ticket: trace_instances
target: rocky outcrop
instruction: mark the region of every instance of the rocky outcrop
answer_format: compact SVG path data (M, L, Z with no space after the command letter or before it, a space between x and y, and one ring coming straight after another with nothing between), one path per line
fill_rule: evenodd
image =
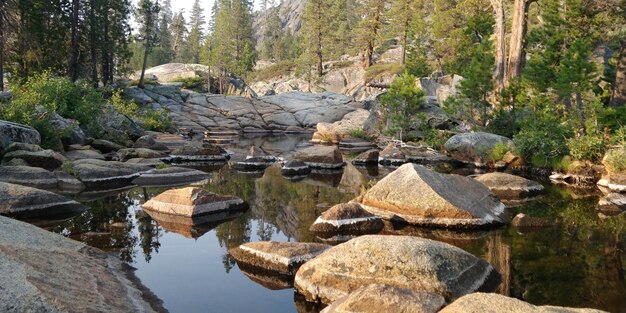
M33 128L29 126L10 122L2 120L0 120L0 155L2 152L10 143L16 142L25 143L39 145L41 142L41 137L38 131Z
M64 155L66 158L72 161L84 159L92 159L105 160L105 158L102 154L97 151L89 149L82 149L80 150L73 150L65 152Z
M319 255L330 247L329 245L314 243L284 242L265 241L263 242L253 242L244 244L230 250L229 253L238 263L268 271L286 275L294 275L300 266Z
M401 150L396 143L390 143L379 153L379 160L382 165L395 166L399 166L407 162L405 154Z
M15 184L0 182L0 215L10 216L16 218L26 218L49 217L62 216L74 214L84 211L87 207L75 201L51 192Z
M223 196L195 187L188 187L186 188L168 190L151 199L142 205L144 209L172 215L178 215L188 217L211 214L226 211L234 212L247 210L248 206L242 199L232 196Z
M493 134L481 132L475 132L471 133L463 133L455 135L448 140L444 145L446 151L450 154L452 158L461 162L481 167L488 165L489 162L494 162L490 158L493 151L496 145L504 145L511 150L513 146L513 142L509 139L505 137Z
M233 168L242 171L256 171L263 170L271 165L273 162L267 160L267 159L260 157L254 157L252 158L248 158L244 160L240 161L233 162L232 165Z
M434 313L439 311L445 304L445 299L441 296L432 292L418 291L403 288L399 288L381 284L373 284L368 286L360 288L351 293L347 296L336 301L331 305L323 310L321 313L366 313L389 312L418 313Z
M227 160L228 156L227 152L219 146L206 143L191 142L193 143L188 144L176 149L171 153L170 158L174 163L183 162L210 162L219 161L224 162Z
M626 169L623 164L626 159L626 147L611 149L605 154L602 163L605 167L606 173L597 184L600 186L608 188L614 192L626 192Z
M306 163L309 166L313 168L328 169L338 169L343 167L344 165L342 154L336 146L315 146L311 147L305 148L296 152L294 158L301 161Z
M317 142L327 142L336 143L349 136L350 131L362 130L365 122L369 115L369 111L363 109L359 109L345 115L342 120L332 123L318 123L316 131L313 135L312 141Z
M157 159L166 157L168 154L162 151L157 151L145 148L125 148L127 149L122 149L117 152L120 161L126 161L130 159L137 158L150 159L157 158Z
M353 235L372 234L378 233L384 228L384 224L380 217L373 215L362 208L360 204L356 203L348 203L344 204L339 204L332 207L319 216L310 228L311 232L322 235L323 238L338 234L349 234Z
M540 183L519 176L498 172L494 172L481 175L475 179L483 184L502 200L512 200L533 197L544 193L545 189Z
M419 165L405 164L381 180L361 197L357 198L364 208L374 214L393 221L400 221L414 225L453 228L476 228L509 223L509 217L504 205L485 186L473 179L457 175L441 174Z
M324 303L331 303L364 286L372 284L385 284L399 288L405 288L414 291L425 291L437 293L448 300L454 299L482 288L487 289L495 288L499 282L499 276L489 263L451 245L418 237L400 236L367 235L356 238L332 248L302 266L298 271L295 278L295 289L310 301L320 301Z
M444 313L531 313L607 313L604 311L593 309L573 308L549 306L536 306L520 300L493 293L474 293L462 297L450 304L439 312Z
M167 151L169 150L167 146L162 143L158 142L155 140L155 136L151 135L146 135L141 137L136 140L133 146L133 148L142 148L159 151Z
M143 172L150 170L150 167L138 164L132 164L114 161L106 161L89 159L85 159L72 162L77 178L84 183L87 189L92 190L106 190L115 189L131 185L132 180L139 176Z
M0 311L5 312L148 312L165 311L158 303L152 305L147 301L148 291L143 286L139 286L136 280L116 255L112 255L25 223L0 216L0 273L0 285L3 289L0 293Z
M96 139L91 142L91 146L96 149L103 153L117 152L119 150L124 148L124 147L116 143L101 139Z
M56 132L66 134L62 139L63 144L67 146L67 145L78 144L83 145L88 142L87 137L83 131L79 126L78 121L64 118L55 112L54 112L50 119L50 123Z
M68 159L60 154L54 151L50 150L45 150L33 152L34 151L17 150L19 151L13 151L5 154L2 160L3 164L14 159L20 159L26 162L30 166L43 168L49 170L53 170L58 168Z
M36 188L38 189L53 190L57 189L58 185L58 181L55 174L47 170L41 168L25 166L0 166L0 181L15 184Z
M608 193L600 199L598 203L597 210L606 215L611 216L615 216L620 214L626 210L626 195L618 193Z
M161 169L155 169L142 173L132 181L133 184L146 187L162 187L186 185L195 182L201 181L209 178L210 176L206 173L198 170L179 167L168 167Z

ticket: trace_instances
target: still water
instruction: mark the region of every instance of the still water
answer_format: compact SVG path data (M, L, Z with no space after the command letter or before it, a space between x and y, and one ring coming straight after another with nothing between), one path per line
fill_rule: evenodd
M169 220L153 219L141 210L140 205L166 189L139 187L95 200L83 200L91 209L50 229L117 255L136 269L136 275L163 301L163 305L172 312L315 312L318 308L294 298L293 289L272 290L277 286L264 287L253 273L242 272L228 255L227 250L243 243L260 240L322 242L307 230L321 212L335 204L348 201L393 169L382 168L366 169L348 165L341 175L313 175L302 181L292 182L281 176L279 167L274 165L261 174L240 173L225 165L203 169L211 173L211 178L201 185L207 190L241 197L250 204L250 210L237 216L222 217L194 228ZM599 193L592 191L576 191L550 185L546 196L510 209L512 215L522 212L532 215L559 220L559 226L522 234L510 226L487 232L458 233L389 225L384 232L391 235L398 234L422 236L453 244L489 261L503 275L503 282L497 292L522 299L534 304L597 308L613 312L626 312L625 249L626 219L600 219L596 211ZM261 146L275 154L285 157L300 146L306 145L307 137L295 136L245 138L229 148L241 159L249 145Z

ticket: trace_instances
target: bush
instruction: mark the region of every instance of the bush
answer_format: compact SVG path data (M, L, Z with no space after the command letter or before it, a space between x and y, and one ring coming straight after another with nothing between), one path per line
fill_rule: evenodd
M198 92L207 92L207 79L205 74L204 77L193 77L181 78L183 77L176 78L171 81L182 83L182 88L192 90Z
M77 168L74 165L72 161L64 161L61 167L61 170L66 173L74 177L78 177L79 176L79 172Z
M387 93L381 97L381 107L387 111L388 121L388 128L390 132L404 131L408 131L411 120L417 113L425 99L425 95L423 91L415 85L416 77L405 72L403 75L397 78L392 82L391 87Z
M586 134L582 136L577 138L570 138L567 142L567 146L569 150L571 156L578 160L586 160L590 161L595 162L599 161L603 156L605 152L608 143L602 136L598 135L592 135Z
M382 77L386 74L391 75L397 75L403 73L403 65L396 63L382 63L378 64L375 64L367 68L366 72L364 76L364 81L369 82L376 79L380 79Z
M533 165L541 167L548 167L554 159L560 158L567 154L567 141L568 135L572 133L567 127L561 124L557 118L549 112L545 113L537 113L530 115L523 120L520 132L514 136L514 141L517 151L525 160L529 160Z
M496 162L502 160L505 154L510 150L508 145L504 143L498 142L494 147L488 154L488 157L491 162Z
M607 152L605 157L603 161L607 168L611 172L621 172L626 171L626 147L622 147L618 149L612 149Z
M263 69L254 71L248 74L247 80L252 81L261 81L268 80L275 77L282 76L289 76L296 66L294 61L288 60L290 61L281 61L277 63Z
M163 132L168 130L173 127L173 123L168 111L164 109L158 109L156 110L142 110L137 114L137 118L140 120L143 125L147 130Z
M486 130L488 132L506 137L511 138L519 131L519 126L516 121L516 114L511 110L502 109L498 109L493 112L491 120L488 122Z
M357 138L363 139L368 141L372 141L372 139L363 129L355 128L357 129L352 129L348 130L348 135L352 137Z

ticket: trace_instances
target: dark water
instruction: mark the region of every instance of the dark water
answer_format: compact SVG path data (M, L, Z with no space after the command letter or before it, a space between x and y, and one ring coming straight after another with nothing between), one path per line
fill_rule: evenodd
M309 304L294 300L294 289L272 290L253 281L240 270L227 253L228 249L246 242L264 240L289 241L321 241L309 233L308 228L321 213L332 205L352 199L371 183L390 172L384 168L366 170L349 165L340 176L312 176L300 182L292 182L282 177L277 166L269 167L262 176L238 173L226 166L211 168L212 177L202 187L219 193L236 195L248 201L252 209L239 216L230 216L228 221L207 221L206 225L192 228L169 220L155 220L141 210L140 205L151 197L165 190L136 188L111 196L87 202L91 209L83 214L52 228L52 230L99 248L119 254L121 259L137 268L136 274L164 303L171 312L292 312L313 310ZM625 254L626 224L623 219L600 219L595 209L599 196L592 192L576 192L552 186L543 198L512 209L510 213L524 212L530 215L560 219L560 226L527 233L519 233L511 226L488 232L456 233L407 227L391 227L384 232L391 234L407 234L432 238L453 244L488 260L504 277L498 292L539 305L551 305L598 308L612 312L626 312ZM251 144L261 145L276 154L291 151L306 141L305 137L289 136L247 139L230 148L239 154Z

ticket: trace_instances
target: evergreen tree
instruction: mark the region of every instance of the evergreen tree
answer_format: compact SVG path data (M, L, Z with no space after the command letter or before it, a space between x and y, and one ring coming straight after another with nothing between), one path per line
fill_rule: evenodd
M323 62L329 35L329 27L330 23L329 19L331 15L329 14L330 6L327 0L311 0L307 2L303 16L303 24L302 29L304 41L304 45L306 50L305 60L305 64L315 64L316 72L319 78L323 75Z
M383 15L385 10L386 2L385 0L368 0L358 7L358 15L362 17L355 30L356 45L363 53L363 66L367 68L373 64L373 57L374 47L381 43L381 30L384 24Z
M187 33L186 22L184 16L184 10L181 9L174 17L172 21L171 27L172 35L172 44L171 49L173 54L172 59L177 62L182 62L182 47L184 44L185 37Z
M191 10L190 23L190 30L187 42L189 51L190 61L194 63L200 63L200 57L203 38L204 35L203 30L205 24L203 11L199 0L195 0Z
M138 5L136 20L140 26L139 32L140 34L140 40L142 40L144 45L144 52L143 63L140 78L138 85L139 88L144 88L144 77L148 59L148 56L158 39L156 29L158 20L159 8L158 2L153 2L150 0L141 0Z
M166 0L163 5L161 9L161 15L159 21L158 31L159 41L159 50L158 48L160 54L159 61L160 64L167 63L171 62L173 58L173 50L172 52L173 43L172 39L173 35L172 29L173 15L171 7L171 0Z

